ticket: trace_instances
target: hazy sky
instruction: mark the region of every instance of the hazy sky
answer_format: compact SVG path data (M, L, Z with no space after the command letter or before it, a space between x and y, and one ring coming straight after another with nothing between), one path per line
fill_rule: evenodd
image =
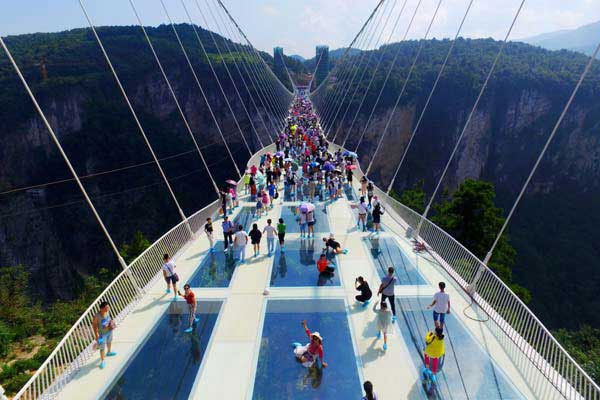
M271 53L273 46L283 46L287 55L298 54L308 57L314 56L314 47L319 44L326 44L333 48L347 46L379 0L305 0L301 1L275 0L223 0L255 46ZM87 25L77 0L5 0L0 15L0 35L58 31ZM521 38L559 29L572 28L600 20L600 0L526 0L522 13L516 25L512 38ZM503 37L521 0L475 0L463 30L463 36L474 37ZM83 0L96 25L129 25L137 23L128 0ZM439 38L453 36L469 0L443 0L430 36ZM182 1L186 4L195 23L206 26L198 10L198 3L207 18L209 28L219 31L213 22L207 3L216 11L215 0L163 0L173 19L178 22L188 22L182 7ZM134 0L145 25L157 25L167 21L159 0ZM417 12L413 28L408 33L407 38L422 37L439 0L423 0L421 8ZM386 15L390 14L388 27L381 35L381 42L387 41L396 16L405 0L385 0L386 14L382 16L381 29L385 21ZM406 0L407 4L392 40L399 40L404 33L410 16L419 0ZM370 46L378 42L375 34Z

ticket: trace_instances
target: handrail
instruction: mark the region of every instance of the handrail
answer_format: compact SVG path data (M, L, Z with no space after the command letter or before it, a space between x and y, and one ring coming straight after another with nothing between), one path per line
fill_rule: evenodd
M136 258L108 285L73 325L38 369L13 398L14 400L53 399L91 357L95 355L94 346L95 338L91 327L94 316L99 311L99 304L103 301L109 301L113 317L117 323L122 322L139 302L148 288L159 279L163 262L162 255L168 252L175 259L197 235L201 230L207 217L212 216L219 210L220 200L215 200L169 230ZM271 144L259 150L248 161L248 165L258 164L261 156L267 152L275 150L275 145ZM192 229L192 236L187 227L188 222ZM238 182L238 191L241 186L242 178Z
M449 234L428 219L424 219L420 234L430 253L444 270L459 286L490 318L495 324L496 329L490 329L501 343L503 348L523 375L531 374L535 371L524 371L523 356L529 361L529 365L534 367L556 390L563 398L600 400L600 388L571 356L520 298L492 271L477 257ZM373 192L395 212L406 225L416 229L422 216L401 203L376 186ZM548 398L548 387L532 384L532 390L541 398ZM364 174L359 164L355 172L359 180ZM329 143L334 150L347 150L338 145ZM477 288L474 293L471 286L477 279Z

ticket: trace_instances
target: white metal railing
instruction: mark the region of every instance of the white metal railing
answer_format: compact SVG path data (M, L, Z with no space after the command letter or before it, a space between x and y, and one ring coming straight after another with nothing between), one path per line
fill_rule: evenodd
M507 285L479 259L449 234L426 218L421 225L420 239L425 243L429 253L468 296L472 284L476 283L472 299L489 317L495 323L487 325L511 360L515 364L538 398L543 399L557 397L569 399L583 399L600 400L600 388L567 352L533 313ZM373 191L383 203L388 211L393 210L397 221L401 226L416 229L421 218L420 214L405 206L377 187ZM543 384L531 378L541 376L546 380L548 384ZM364 175L359 165L355 175L360 179ZM344 151L340 146L331 143L330 147Z
M158 239L117 276L79 318L48 357L14 398L26 400L55 398L81 367L92 357L98 356L93 345L95 340L92 328L92 322L101 302L108 301L111 308L111 314L118 323L122 322L135 307L148 288L159 279L165 253L171 254L175 259L194 238L190 233L186 225L187 221L195 235L202 230L207 217L212 216L219 210L220 202L216 200L178 224ZM276 149L273 143L256 153L248 160L248 165L258 164L261 156L267 152Z

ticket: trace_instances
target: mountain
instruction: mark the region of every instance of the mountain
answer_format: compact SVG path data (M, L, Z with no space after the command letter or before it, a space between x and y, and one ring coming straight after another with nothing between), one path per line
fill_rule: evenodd
M136 231L140 231L152 242L181 220L179 215L92 34L88 28L59 33L9 36L5 40L47 115L79 175L88 176L83 182L118 247L130 241ZM120 267L57 150L6 57L0 57L0 70L0 190L0 267L23 265L35 281L33 296L43 303L76 297L84 277L96 275L102 266L117 271ZM207 174L139 27L101 27L98 31L144 128L185 214L189 215L216 199ZM217 182L237 176L227 151L169 25L146 29ZM244 166L249 154L190 25L176 25L238 166ZM251 127L251 120L263 141L269 140L258 114L254 113L248 119L207 30L198 29L239 124L253 152L261 146ZM225 57L247 110L254 110L240 76L232 64L232 57ZM44 60L47 73L45 80L40 67L40 60ZM222 49L226 39L217 36L216 41ZM274 61L266 54L261 54L269 64ZM268 121L267 113L261 109L261 114Z
M510 241L517 252L512 272L513 280L531 291L532 299L529 305L543 322L553 328L573 328L585 323L600 327L599 300L594 289L600 281L600 270L597 266L600 255L600 214L596 211L600 196L600 107L597 101L600 95L600 65L594 65L573 103L509 226ZM567 51L552 51L512 41L506 48L446 177L440 198L451 196L461 182L471 178L488 181L494 184L498 203L507 214L588 60L584 54ZM397 193L423 185L429 199L468 116L500 43L490 39L459 39L393 187ZM388 187L448 49L450 40L430 40L425 42L421 54L372 167L372 179L382 188ZM373 81L382 83L395 53L400 55L358 151L364 168L369 164L421 42L408 41L383 47L378 53L388 49ZM338 135L335 142L342 143L347 135L346 147L354 150L379 93L380 84L367 88L379 57L372 57L363 81L354 84L357 95L348 94L337 118L331 125L331 137ZM339 79L329 83L323 95L347 83L340 72ZM357 110L363 95L365 99L362 109ZM351 59L347 65L354 67L358 64ZM346 121L341 120L349 104ZM356 121L350 126L357 111Z
M566 29L542 34L520 40L526 43L552 50L559 50L564 49L581 52L588 55L593 53L600 39L600 21L572 29Z
M290 55L289 57L301 62L307 61L306 60L306 58L305 58L300 55Z
M339 48L329 52L329 58L333 60L337 60L341 58L345 53L347 49L348 48ZM353 48L352 48L348 50L348 56L354 56L362 52L362 50Z

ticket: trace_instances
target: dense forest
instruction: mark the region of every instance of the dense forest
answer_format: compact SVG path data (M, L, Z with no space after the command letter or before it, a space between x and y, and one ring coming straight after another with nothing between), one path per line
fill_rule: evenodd
M595 379L599 379L600 360L597 340L600 302L595 292L600 283L598 230L600 214L594 211L600 199L600 90L600 66L595 64L583 84L509 226L509 234L503 237L490 265L557 335ZM505 49L443 183L443 189L434 203L432 219L477 255L483 258L575 85L589 58L582 54L569 51L551 51L512 41ZM358 152L364 169L372 162L372 177L381 188L388 186L424 106L452 41L447 40L405 41L384 46L377 50L353 55L347 62L334 69L323 96L336 90L343 101L336 120L328 121L336 142ZM392 189L401 201L421 212L430 197L462 129L500 45L492 39L458 39ZM488 216L468 228L464 220L477 213ZM489 205L483 208L472 208L470 204L476 200ZM384 130L381 149L374 159L375 148ZM420 48L421 52L409 79L409 70ZM386 75L395 57L396 61L385 86ZM366 127L371 111L374 115ZM375 70L381 56L381 67Z
M120 268L6 58L0 55L0 279L0 361L14 360L2 366L0 380L14 392L49 352L56 341ZM594 292L600 284L598 228L600 216L594 209L600 199L600 118L600 68L594 66L515 217L491 266L529 305L598 380L600 357L597 344L600 301ZM130 260L166 230L179 222L179 216L91 33L87 28L52 34L34 34L6 38L7 43L41 103L99 211L126 260ZM446 182L443 196L437 199L432 218L482 258L520 187L587 59L582 55L566 51L553 52L513 42L506 49ZM353 52L350 66L367 76L345 99L339 119L332 123L340 144L347 135L347 148L355 147L363 130L366 138L360 145L361 164L368 164L418 48L423 45L419 61L395 112L381 152L374 161L373 177L378 185L387 186L449 46L449 40L391 44L372 52ZM187 216L217 198L208 188L208 178L139 27L102 27L98 32ZM427 201L500 43L494 40L459 40L394 187L402 201L419 211ZM249 96L257 96L256 88L244 89L244 70L238 73L233 60L249 59L241 52L220 56L216 47L225 48L226 39L197 28L231 105L226 104L190 25L176 26L238 165L243 166L249 155L241 135L247 140L253 152L269 139L270 121L275 118L269 107L254 109ZM147 29L218 183L236 175L226 150L169 25ZM364 129L395 53L399 58L374 112L373 122ZM284 58L291 75L312 72L311 63ZM334 71L338 81L325 87L328 92L345 83L343 70ZM348 104L350 117L359 112L354 125L340 117ZM476 204L487 212L469 216L463 211ZM226 65L230 68L242 99L227 76ZM273 68L273 57L261 52L262 59ZM384 56L380 69L374 73L378 57ZM374 72L371 90L365 86ZM285 76L277 76L290 88ZM363 93L366 100L358 110Z

